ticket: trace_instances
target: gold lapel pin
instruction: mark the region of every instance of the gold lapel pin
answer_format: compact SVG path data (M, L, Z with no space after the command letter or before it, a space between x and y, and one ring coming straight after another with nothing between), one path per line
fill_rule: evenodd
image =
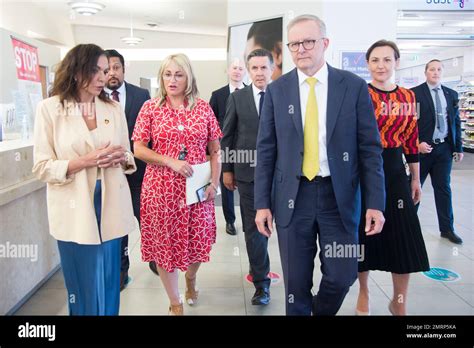
M108 119L105 119L105 123L106 125L110 122L109 121Z

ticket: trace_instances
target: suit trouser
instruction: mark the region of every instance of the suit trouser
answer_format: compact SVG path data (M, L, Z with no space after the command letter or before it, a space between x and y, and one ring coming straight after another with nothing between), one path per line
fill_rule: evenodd
M292 218L289 225L285 227L276 225L277 229L281 260L284 276L286 299L286 315L335 315L339 309L350 287L357 278L358 265L356 253L338 254L336 249L340 248L356 250L358 237L356 229L350 234L344 227L337 205L332 185L330 180L318 182L314 181L310 182L302 179L299 188ZM319 243L322 278L317 296L312 296L314 261L317 252L317 240Z
M222 206L225 219L226 223L233 224L235 221L234 197L234 193L226 188L223 182L223 173L221 173L220 184L221 182L221 192Z
M268 245L268 238L259 233L255 223L256 211L254 208L254 183L249 183L238 181L237 185L240 197L240 204L243 228L245 237L246 246L250 267L250 273L253 279L254 286L257 288L269 288L271 279L267 276L270 270L270 264L267 247Z
M454 231L454 220L452 204L452 194L450 184L450 177L452 166L452 151L449 143L445 142L437 145L434 143L432 152L428 154L424 154L420 155L420 175L421 185L423 185L429 173L432 182L439 225L439 230L442 232L449 232Z
M134 215L137 219L140 225L140 204L141 186L131 186L130 188ZM130 263L129 264L128 235L121 238L121 272L128 271Z

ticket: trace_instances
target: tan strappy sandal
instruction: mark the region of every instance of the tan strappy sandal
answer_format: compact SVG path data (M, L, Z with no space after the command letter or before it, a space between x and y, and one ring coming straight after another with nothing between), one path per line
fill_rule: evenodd
M184 314L183 311L183 304L181 303L178 305L174 305L170 304L169 309L168 315L172 315L181 316Z
M199 292L196 288L196 276L192 279L191 279L187 277L187 273L185 273L186 286L185 297L186 301L189 305L193 305L197 303Z

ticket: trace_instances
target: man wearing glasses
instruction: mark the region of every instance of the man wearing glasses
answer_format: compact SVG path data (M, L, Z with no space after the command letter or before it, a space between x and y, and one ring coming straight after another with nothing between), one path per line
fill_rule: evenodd
M256 223L260 232L269 238L273 230L273 215L275 219L285 284L286 315L336 315L350 287L357 277L357 259L364 256L356 252L358 240L358 227L361 216L361 190L367 210L363 213L366 234L370 235L380 233L384 222L383 212L385 199L384 180L382 168L382 149L374 113L365 81L349 72L336 69L326 64L324 55L329 43L324 22L314 15L303 15L293 19L288 26L288 46L296 68L268 86L261 115L257 140L257 166L255 172L255 193ZM317 295L312 296L314 260L319 242L322 278Z

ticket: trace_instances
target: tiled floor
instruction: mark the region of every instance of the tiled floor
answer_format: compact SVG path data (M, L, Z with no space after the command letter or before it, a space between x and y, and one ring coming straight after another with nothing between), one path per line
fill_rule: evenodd
M446 268L457 272L461 278L457 281L449 283L435 281L419 273L412 275L408 296L408 314L427 315L474 315L474 238L473 234L474 176L473 154L466 154L465 162L461 166L457 165L452 175L452 183L456 231L464 238L464 245L457 246L439 237L433 194L429 180L424 186L423 199L419 213L431 266ZM238 207L236 226L239 232L237 236L229 236L224 231L224 222L221 207L217 207L218 238L211 255L211 262L202 266L198 274L198 284L200 291L199 304L193 307L185 306L185 313L191 315L284 315L284 290L282 280L276 281L271 288L272 301L267 307L253 306L249 302L253 294L253 287L245 278L249 267ZM147 264L140 260L139 236L138 231L130 236L131 262L129 273L133 280L121 294L121 315L163 315L167 313L168 300L160 279L150 271ZM20 308L16 315L67 315L66 292L60 270ZM391 274L384 272L371 272L370 288L371 292L371 310L374 315L389 315L387 305L392 294ZM353 315L358 291L357 281L348 294L338 315ZM269 242L269 249L272 272L282 274L278 250L277 237L273 236ZM319 270L319 259L316 258L314 281L316 292L321 278ZM184 293L184 275L180 274L181 293Z

